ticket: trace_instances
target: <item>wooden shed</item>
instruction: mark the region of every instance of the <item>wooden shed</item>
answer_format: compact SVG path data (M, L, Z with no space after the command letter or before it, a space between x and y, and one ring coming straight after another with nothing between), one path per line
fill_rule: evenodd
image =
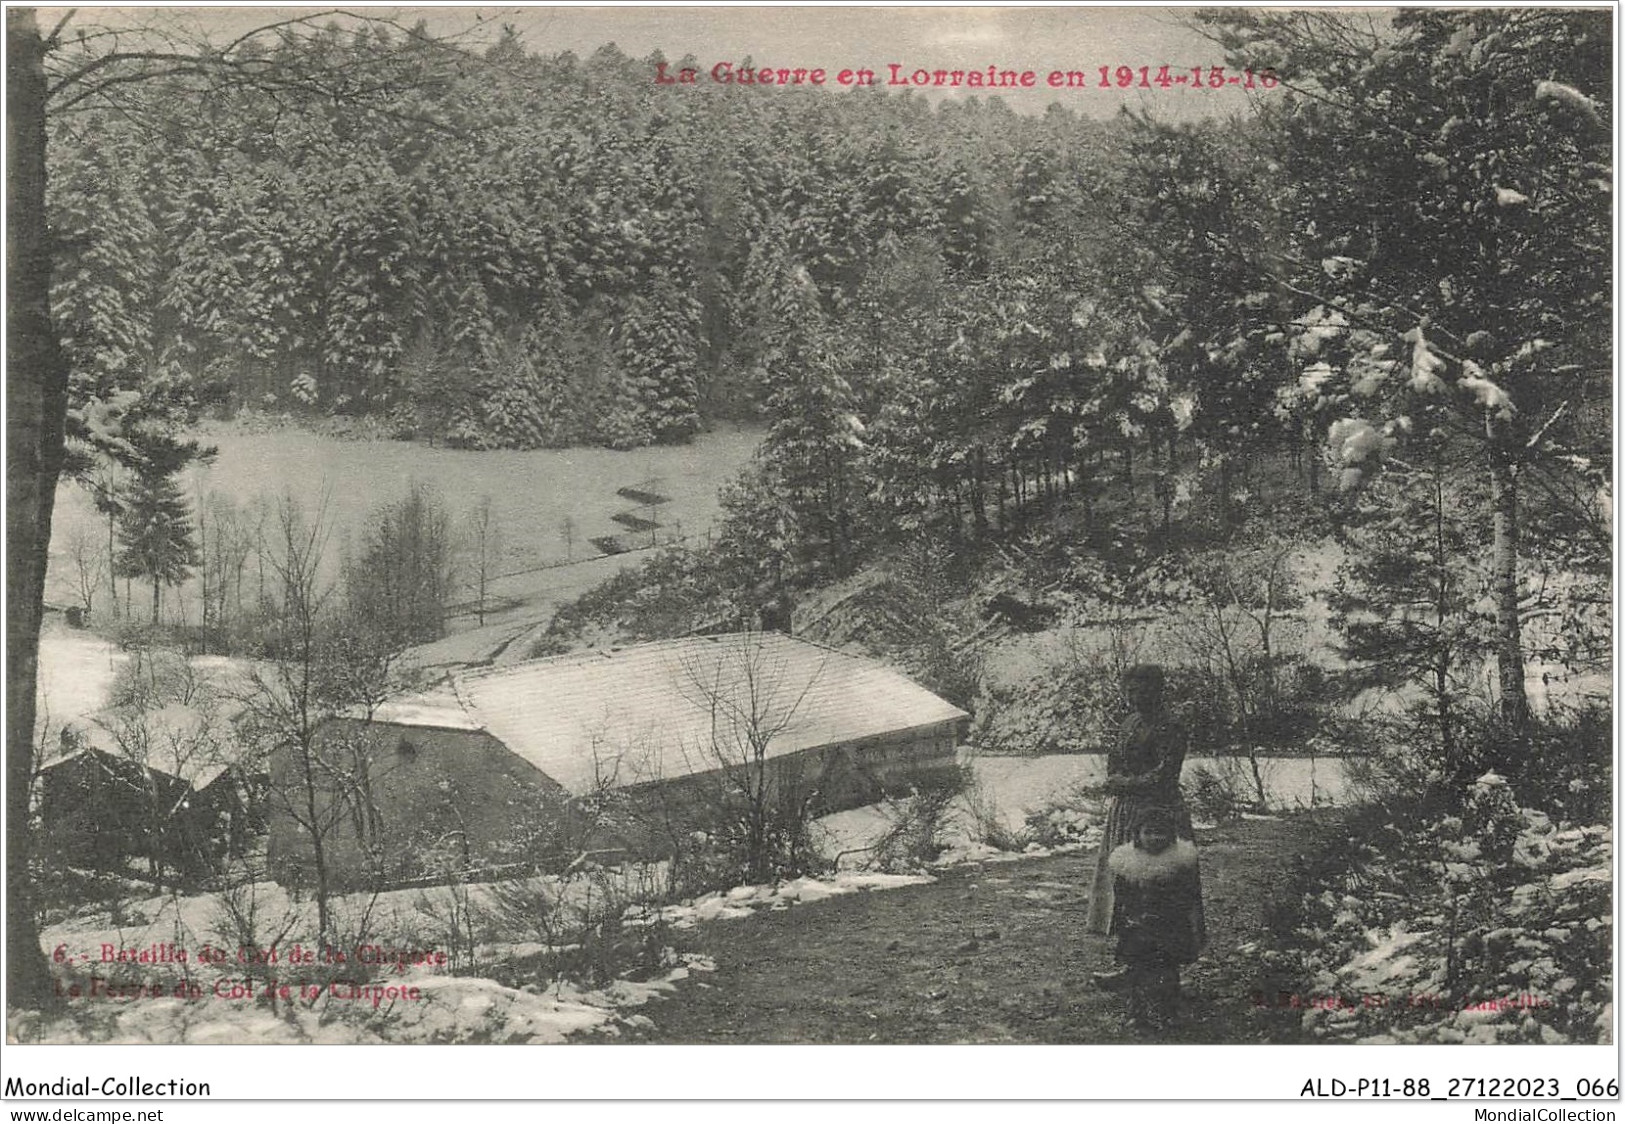
M368 714L338 718L324 726L308 756L291 747L273 756L269 855L272 875L285 883L310 882L316 833L334 886L429 879L448 868L473 874L595 848L656 848L648 826L719 790L756 772L771 786L794 786L819 813L861 806L924 767L951 764L969 715L880 663L772 632L706 636L540 659L512 666L466 670L430 693L392 699ZM288 799L303 787L322 788L314 819L308 802Z
M140 736L131 736L115 717L104 715L63 730L57 752L40 766L39 806L45 852L66 865L148 875L194 883L219 871L229 859L246 852L262 824L252 794L260 788L260 777L242 758L236 743L201 737L202 715L175 705L150 713L140 719Z

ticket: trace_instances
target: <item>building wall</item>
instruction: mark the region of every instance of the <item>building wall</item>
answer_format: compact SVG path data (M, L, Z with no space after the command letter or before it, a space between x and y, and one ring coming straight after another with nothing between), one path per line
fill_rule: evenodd
M807 751L815 756L804 772L817 792L816 809L820 815L870 804L884 796L905 792L920 776L922 770L952 766L960 737L959 722L945 722L850 743Z
M805 801L815 817L873 803L888 795L901 795L934 771L953 769L964 722L945 722L841 744L817 747L766 761L770 801L782 796L794 801ZM600 833L598 846L606 850L621 849L641 857L656 857L673 845L683 846L693 832L707 829L707 820L725 804L730 771L740 775L743 762L734 762L730 768L718 768L671 780L641 784L626 790L630 806L621 821Z
M321 784L321 812L337 821L324 835L330 883L337 889L434 879L449 868L481 875L507 865L568 860L584 850L658 855L663 843L699 828L728 779L724 769L628 787L609 795L606 811L591 815L571 802L560 786L487 733L334 720L320 730L316 756L364 779L356 785ZM845 744L824 746L769 760L768 773L774 789L809 799L815 816L872 803L888 792L903 792L922 769L951 767L962 730L960 722L946 722ZM268 855L271 876L286 885L314 884L313 852L309 834L290 813L288 801L304 801L297 754L283 751L273 758Z
M463 870L520 861L544 851L568 825L561 787L486 733L334 719L319 729L313 759L332 765L318 781L318 820L332 823L322 834L329 879L338 888L431 879L448 868ZM272 758L268 860L271 876L285 885L314 885L315 873L310 831L299 820L309 820L298 752L286 749Z
M143 786L147 783L137 766L109 758L103 763L93 751L75 756L44 771L41 777L41 819L44 830L44 851L66 865L118 871L127 856L147 856L151 849L152 807Z
M217 830L231 810L229 785L217 783L198 793L180 778L92 749L44 770L41 779L40 815L43 827L42 854L65 865L125 872L129 859L159 859L167 876L190 882L214 874L226 858L226 847Z

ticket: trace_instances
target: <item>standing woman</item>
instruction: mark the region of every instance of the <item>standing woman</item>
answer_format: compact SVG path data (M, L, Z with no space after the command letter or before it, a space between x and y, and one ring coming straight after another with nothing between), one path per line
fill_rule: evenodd
M1182 733L1171 725L1163 708L1164 672L1158 664L1136 664L1125 672L1122 687L1132 709L1108 755L1105 791L1111 798L1105 831L1101 842L1088 920L1088 931L1100 934L1115 933L1113 873L1107 862L1114 849L1133 842L1135 828L1150 813L1165 812L1172 818L1177 838L1194 842L1191 819L1179 787L1186 746ZM1193 865L1188 876L1192 884L1182 896L1191 903L1190 926L1198 948L1205 940L1199 872ZM1109 986L1124 974L1120 972L1097 977L1096 983Z

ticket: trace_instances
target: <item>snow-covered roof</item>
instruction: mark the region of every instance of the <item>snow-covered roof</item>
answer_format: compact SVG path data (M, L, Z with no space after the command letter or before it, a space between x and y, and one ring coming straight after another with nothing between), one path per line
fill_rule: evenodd
M472 731L483 729L479 720L466 709L451 686L447 683L430 690L387 699L372 711L372 720L410 726L422 726Z
M848 743L967 717L966 713L882 664L775 633L747 633L692 638L546 658L510 666L465 671L455 678L457 709L406 699L375 711L374 719L406 725L482 729L571 792L584 794L604 783L625 785L701 772L742 760L756 742L765 741L765 756L775 757L821 746Z
M42 763L41 770L53 768L92 751L142 765L156 772L179 778L198 791L203 790L245 755L245 747L218 725L211 731L208 716L193 707L175 703L143 713L139 719L122 717L113 711L74 722L67 727L55 753Z

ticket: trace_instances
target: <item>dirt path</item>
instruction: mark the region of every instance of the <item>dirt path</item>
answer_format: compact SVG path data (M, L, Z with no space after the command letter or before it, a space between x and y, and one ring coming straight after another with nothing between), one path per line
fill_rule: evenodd
M820 903L700 927L690 946L715 958L718 971L698 976L673 998L645 1009L655 1025L622 1038L645 1043L1098 1043L1153 1040L1126 1029L1121 999L1090 988L1089 973L1112 966L1108 939L1083 933L1094 855L1083 853L949 870L934 884L834 898ZM1210 941L1204 959L1186 971L1186 1007L1178 1025L1155 1035L1155 1041L1208 1043L1261 1040L1268 1032L1251 1000L1252 980L1236 980L1226 955L1244 941L1258 939L1301 854L1311 851L1334 816L1321 813L1279 820L1253 820L1199 834Z

